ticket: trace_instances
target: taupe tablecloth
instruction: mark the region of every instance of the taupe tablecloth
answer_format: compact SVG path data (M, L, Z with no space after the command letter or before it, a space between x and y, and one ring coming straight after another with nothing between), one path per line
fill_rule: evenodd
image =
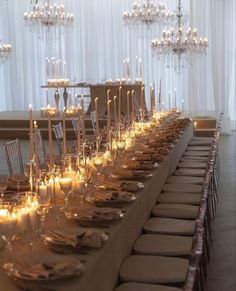
M178 142L157 170L153 172L153 177L149 180L145 182L145 187L142 191L137 193L137 198L135 202L124 208L126 213L122 221L113 225L109 228L103 230L108 232L109 239L102 249L91 251L89 255L71 255L86 260L86 271L81 277L54 285L49 286L54 290L63 291L75 291L79 290L84 291L112 291L116 284L120 266L124 260L131 252L134 242L140 234L145 221L149 218L151 211L156 202L158 196L168 176L173 173L180 158L193 134L193 129L190 125L184 133ZM1 290L17 290L12 281L0 270L0 276ZM34 252L43 256L53 254L40 242L35 248ZM16 253L19 257L23 255L23 251L21 250ZM76 227L70 223L67 227Z
M107 90L110 90L110 99L113 101L114 96L119 96L119 89L120 85L107 85L100 84L96 85L92 85L90 88L91 94L91 104L89 110L93 111L95 107L95 98L98 97L99 99L98 104L98 108L99 118L103 118L106 114L107 106L106 107L107 97ZM131 112L132 105L131 104L131 91L134 90L134 102L135 112L138 113L140 108L141 102L141 90L142 86L140 85L135 84L131 84L129 85L122 85L121 94L121 114L126 115L127 113L127 92L130 91L130 105L129 107ZM113 102L111 102L111 109L112 117L114 111ZM144 105L146 109L146 102ZM144 99L145 101L145 97L144 95ZM117 105L117 109L118 111L118 107ZM118 100L117 103L118 105Z

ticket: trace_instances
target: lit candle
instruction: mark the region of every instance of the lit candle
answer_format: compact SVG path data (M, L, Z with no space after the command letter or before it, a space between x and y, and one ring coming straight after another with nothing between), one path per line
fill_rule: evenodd
M130 120L130 91L127 91L127 121L129 124Z
M53 154L52 139L52 134L51 119L51 109L49 104L47 108L48 118L48 132L49 148L49 155L50 165L50 169L52 169L53 163Z
M98 113L98 99L100 98L96 97L95 100L95 113L96 127L96 137L100 136L99 135L99 128Z
M117 105L116 107L117 103L116 105L117 101L116 99L118 98L115 96L114 97L114 116L115 128L117 124Z
M108 100L107 103L107 142L109 142L109 134L111 127L111 121L110 106L111 100Z
M67 146L66 142L67 144L66 135L66 109L64 106L63 111L63 152L65 156L67 152Z
M134 102L134 90L131 91L131 95L132 103L131 101L132 105L132 123L134 121L135 117Z
M32 110L32 106L30 103L29 108L29 113L30 129L30 147L29 158L31 159L33 156L34 151L33 148L33 121Z
M79 108L78 112L78 116L77 127L78 132L77 130L77 150L79 154L81 147L81 138L80 134L81 130L80 123L81 110Z
M118 121L120 125L121 119L121 98L122 86L119 86L119 90L118 103Z
M144 119L144 86L142 86L141 91L141 119Z
M185 103L184 99L182 99L182 112L184 112L184 103Z
M162 109L161 93L161 80L160 78L159 92L158 104L158 108L160 112Z
M82 116L82 136L84 142L85 140L85 119L84 104L84 97L82 94L81 102Z
M154 87L152 83L150 85L150 100L151 110L151 114L154 114Z

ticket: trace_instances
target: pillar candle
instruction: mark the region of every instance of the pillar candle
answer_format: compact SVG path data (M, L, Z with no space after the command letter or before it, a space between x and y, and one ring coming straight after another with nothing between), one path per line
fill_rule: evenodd
M67 151L67 147L66 132L66 109L64 106L63 111L63 154L66 155Z
M127 121L129 124L130 120L130 91L127 91Z
M33 146L33 121L32 110L32 106L30 103L29 108L29 114L30 130L30 147L29 156L30 160L32 158L34 153Z
M81 147L81 135L80 137L81 129L80 123L81 113L81 109L78 110L78 114L77 129L77 151L79 154Z
M95 100L95 114L96 128L96 137L100 136L99 135L99 128L98 113L98 97L96 97Z
M117 96L114 96L114 116L115 128L117 124Z
M134 90L132 90L131 93L132 103L131 101L132 107L132 123L134 121L135 117L134 102Z
M184 103L185 103L184 99L182 99L182 112L184 112Z
M82 94L81 103L82 117L82 133L83 143L85 140L85 119L84 104L84 97Z

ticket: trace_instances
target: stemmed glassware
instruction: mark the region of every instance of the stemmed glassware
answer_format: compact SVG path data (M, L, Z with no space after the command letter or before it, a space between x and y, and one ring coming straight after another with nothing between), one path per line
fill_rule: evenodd
M45 232L44 231L45 224L46 218L47 215L49 210L52 198L50 190L49 192L46 185L43 184L39 186L38 199L38 205L37 212L40 216L41 226L41 233Z
M5 202L1 203L0 217L1 235L2 239L6 244L7 249L9 257L9 259L11 259L12 245L12 241L15 234L17 222L17 217L15 211L16 210L15 205L16 204L8 202Z
M8 178L9 180L8 176L0 176L0 195L2 199L5 195L5 192L7 188L8 184Z
M89 160L85 161L81 161L79 165L79 170L80 174L82 177L84 181L85 193L86 200L91 201L92 199L91 195L89 193L89 189L88 189L90 181L91 181L92 171L92 162Z
M64 195L65 206L65 210L67 210L69 207L71 203L72 197L72 178L70 177L61 177L59 180L60 188Z

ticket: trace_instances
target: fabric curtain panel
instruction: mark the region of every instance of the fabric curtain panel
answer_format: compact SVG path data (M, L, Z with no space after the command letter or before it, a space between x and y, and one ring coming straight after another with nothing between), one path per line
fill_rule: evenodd
M129 58L131 63L131 77L135 79L135 57L141 58L143 66L142 70L146 86L146 102L150 108L149 83L155 83L157 105L159 80L162 79L162 96L165 108L169 106L168 90L174 100L174 89L177 88L177 99L178 107L181 108L182 98L185 102L185 109L194 115L217 115L222 109L225 113L225 129L229 130L231 122L236 120L235 93L236 89L235 82L236 65L235 54L236 45L235 40L236 35L235 20L236 13L234 0L183 0L183 9L190 12L190 25L198 28L200 35L209 37L209 45L208 54L190 68L177 75L174 70L166 68L165 64L153 57L150 46L151 38L160 37L160 30L155 32L150 39L139 38L136 32L125 27L122 17L123 12L131 8L133 0L59 0L54 2L65 4L66 10L73 12L75 16L75 22L72 29L61 35L56 41L52 40L47 41L40 39L24 24L23 17L24 12L32 9L31 1L5 0L0 0L0 37L13 45L13 54L7 62L0 66L0 110L27 110L28 104L32 104L34 109L38 110L46 103L45 91L39 87L46 83L46 57L57 57L67 62L67 69L71 83L85 82L92 83L103 82L108 79L123 78L123 58ZM166 0L167 8L176 10L177 0ZM49 90L50 99L53 104L53 91ZM72 90L72 95L80 92L77 90Z

